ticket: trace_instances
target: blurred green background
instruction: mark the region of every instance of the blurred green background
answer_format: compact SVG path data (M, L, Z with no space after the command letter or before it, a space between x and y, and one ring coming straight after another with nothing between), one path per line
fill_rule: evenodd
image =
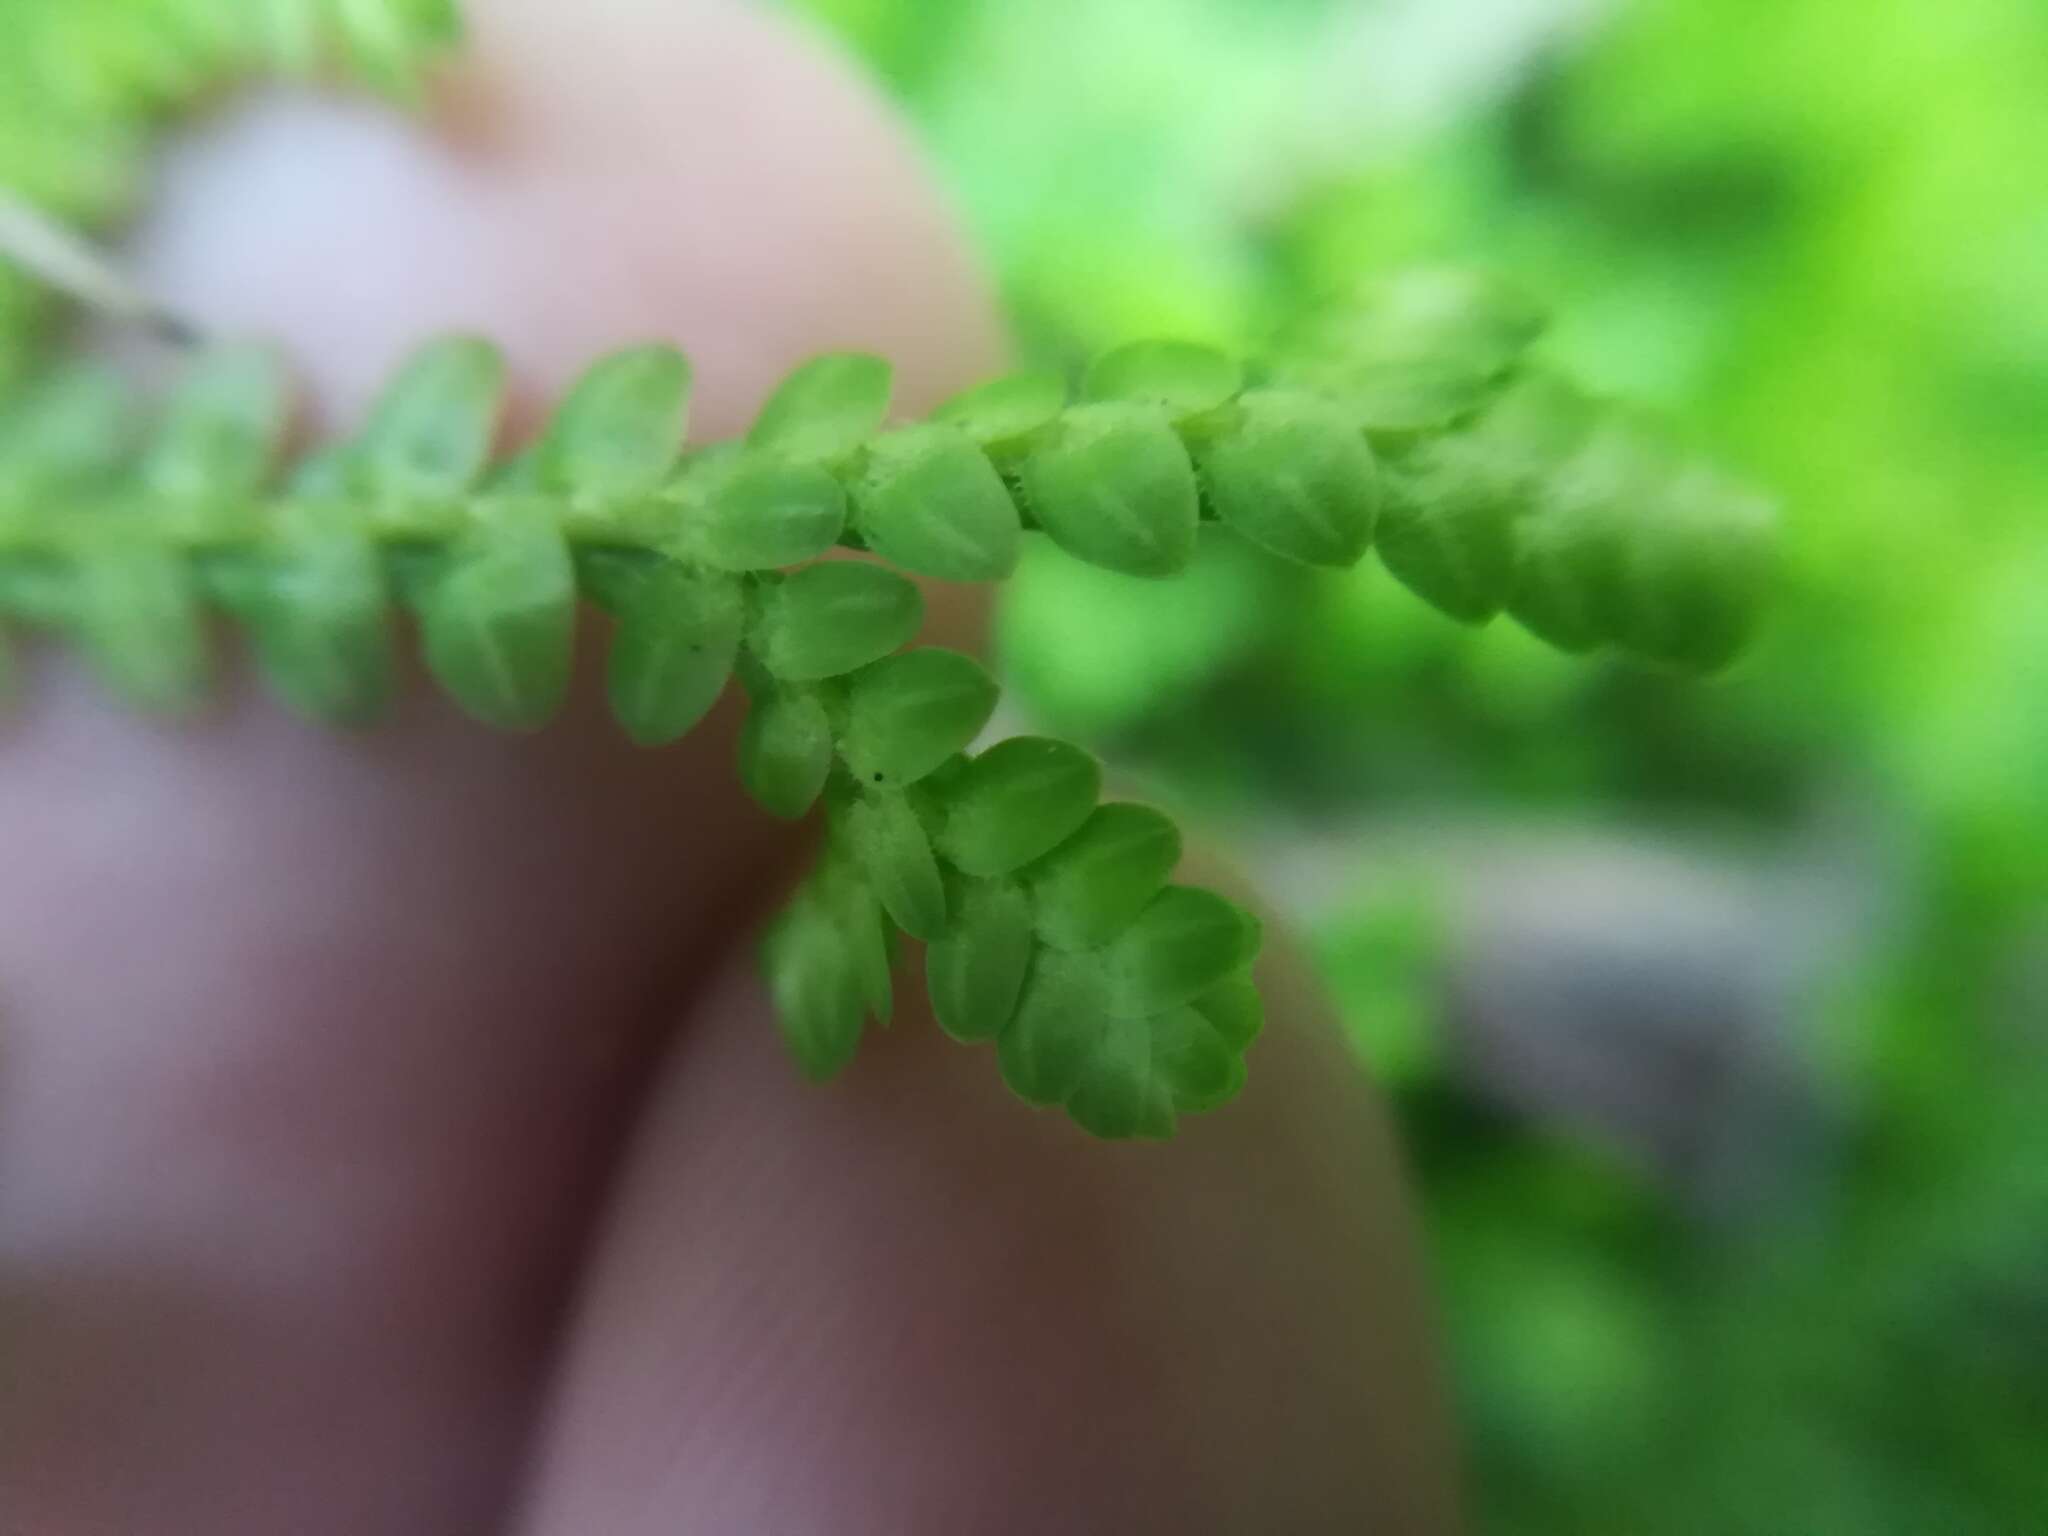
M1233 850L1310 939L1362 1058L1387 1086L1407 1135L1456 1372L1482 1529L1535 1536L2031 1536L2048 1531L2048 3L2005 0L783 0L838 36L904 105L992 256L1026 350L1058 365L1136 335L1180 334L1244 348L1370 276L1417 262L1487 266L1553 303L1545 355L1595 387L1638 398L1785 503L1787 577L1768 635L1732 675L1709 682L1555 655L1510 625L1459 629L1379 573L1307 574L1218 538L1185 580L1147 585L1084 568L1040 544L1000 616L1001 659L1021 712L1086 740ZM155 118L255 58L311 61L313 0L265 0L266 32L234 0L0 1L0 184L89 225L131 201ZM442 26L446 0L363 0L342 8L358 64L402 87L412 40ZM0 271L0 359L39 321L32 291Z
M1555 656L1509 625L1465 631L1408 598L1381 571L1305 575L1219 541L1184 583L1127 582L1038 547L1001 620L1004 669L1036 719L1083 736L1228 841L1309 934L1358 1045L1393 1093L1415 1163L1457 1370L1483 1528L1504 1533L2011 1536L2048 1531L2048 7L2035 0L1381 0L806 0L907 106L992 254L1028 350L1057 363L1138 334L1181 333L1251 349L1292 315L1394 265L1451 262L1500 270L1555 306L1546 353L1589 383L1643 400L1784 500L1790 572L1770 634L1732 676L1709 683Z

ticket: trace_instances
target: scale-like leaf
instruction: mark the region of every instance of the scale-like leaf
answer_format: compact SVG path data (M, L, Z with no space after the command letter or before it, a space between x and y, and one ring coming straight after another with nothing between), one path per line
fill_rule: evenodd
M380 552L360 529L307 523L286 529L277 538L247 616L258 660L275 690L292 707L312 718L348 725L364 725L381 714L393 691L394 665L387 579Z
M998 1060L1005 1083L1024 1101L1041 1106L1062 1105L1078 1084L1096 1042L1110 1018L1101 973L1087 958L1041 949L1034 954L1014 1011L997 1038Z
M941 938L947 929L948 906L944 885L928 834L903 795L883 792L858 795L844 810L846 845L887 914L909 936L929 942Z
M1225 979L1197 997L1190 1006L1204 1017L1224 1041L1239 1052L1247 1050L1263 1030L1265 1005L1251 972L1248 968Z
M210 498L229 500L252 496L268 477L288 420L289 386L282 364L272 348L228 345L209 352L192 365L173 393L140 470L146 489L170 501L189 502Z
M366 427L349 451L345 467L360 487L397 500L437 500L457 496L477 483L488 463L499 424L506 384L504 361L495 346L479 338L456 336L433 340L414 352L387 385L372 410Z
M570 677L577 593L572 560L557 523L540 506L507 502L492 521L458 540L418 596L424 652L429 669L466 712L487 724L511 731L535 731L552 719L566 696Z
M120 464L130 435L127 390L113 366L100 363L71 363L8 402L0 418L0 501L52 495L69 487L89 487Z
M1452 618L1471 624L1484 623L1499 613L1511 594L1517 566L1516 521L1525 505L1514 481L1495 472L1484 446L1454 436L1425 446L1391 475L1376 540L1381 561L1405 587Z
M1114 982L1097 957L1041 951L1034 959L1016 1009L998 1037L998 1057L1007 1085L1028 1103L1064 1106L1081 1127L1102 1138L1163 1138L1171 1134L1178 1114L1214 1108L1238 1092L1244 1080L1243 1052L1198 1009L1180 1004L1146 1015L1120 1014L1113 1005Z
M680 539L691 557L707 566L735 573L785 568L821 557L838 543L847 521L847 496L839 481L821 468L734 446L692 459L678 487Z
M121 526L82 546L77 564L74 622L104 683L138 708L167 713L185 711L198 703L207 683L208 655L198 587L183 553L154 539L141 527Z
M1260 926L1250 914L1217 894L1199 888L1174 886L1163 890L1100 956L1108 982L1107 1005L1119 1017L1146 1017L1190 1003L1251 963L1260 946Z
M687 360L673 347L656 344L623 349L597 362L578 381L556 409L537 447L536 465L541 485L547 489L626 498L650 492L670 473L684 440L691 375Z
M1181 836L1170 819L1151 808L1130 804L1110 804L1097 807L1078 831L1021 875L1035 901L1037 930L1044 942L1061 949L1090 949L1107 943L1130 926L1165 887L1182 854Z
M1177 418L1213 410L1232 400L1243 386L1242 368L1235 360L1206 345L1182 341L1147 340L1128 344L1100 356L1089 369L1083 391L1093 401L1119 400L1144 402L1163 408Z
M1671 470L1656 449L1637 432L1618 422L1604 427L1545 479L1535 510L1517 524L1518 565L1508 608L1525 627L1562 651L1584 652L1621 639L1630 625L1633 596L1629 588L1631 546Z
M822 703L811 692L772 687L756 692L741 737L739 760L742 782L752 797L772 815L793 821L806 814L822 792L832 768L833 748L831 721Z
M852 674L847 681L840 751L849 769L861 782L905 786L920 781L970 745L988 723L997 702L998 686L985 668L971 658L946 649L926 648L887 657Z
M871 551L903 569L943 581L990 582L1005 579L1016 566L1023 534L1015 505L989 458L959 428L929 423L887 434L871 442L863 474L852 486L853 522Z
M843 904L808 889L800 893L766 936L763 953L776 1018L786 1041L806 1076L821 1082L840 1072L856 1052L871 1002L861 948L866 936L849 925Z
M732 675L742 630L744 606L735 580L665 560L638 564L632 576L619 581L613 595L617 629L608 660L608 686L613 709L629 737L643 745L660 745L679 739L698 724L717 701Z
M1056 372L1034 371L1000 378L959 395L934 411L932 419L956 426L997 458L1005 458L1058 421L1068 402L1067 384Z
M1074 1084L1064 1101L1068 1112L1085 1131L1105 1139L1164 1139L1173 1135L1178 1113L1211 1110L1238 1094L1246 1077L1243 1059L1195 1009L1181 1006L1147 1018L1106 1017L1092 1039Z
M1684 467L1667 482L1632 539L1630 620L1621 638L1633 649L1668 664L1705 672L1719 669L1734 660L1755 631L1770 584L1775 509L1768 500L1729 482L1703 465Z
M962 880L958 882L951 922L945 935L928 949L925 962L928 989L937 1022L954 1038L967 1042L995 1039L1014 1014L1034 949L1031 904L1020 888L1004 882Z
M1341 313L1318 316L1312 333L1284 349L1278 377L1287 384L1313 390L1337 400L1355 425L1396 437L1443 428L1484 408L1501 390L1511 369L1542 329L1543 316L1524 296L1483 275L1453 270L1403 272L1369 289Z
M1057 431L1025 461L1022 473L1031 511L1040 525L1063 548L1082 560L1127 574L1157 577L1181 572L1193 556L1199 519L1199 487L1186 449L1161 407L1109 401L1067 411Z
M871 563L841 560L821 563L797 571L764 589L758 617L750 638L750 645L773 676L792 681L809 681L837 677L857 670L911 642L923 621L923 600L915 584L894 571Z
M1343 568L1356 564L1371 545L1380 505L1379 475L1373 455L1355 424L1329 402L1307 394L1256 391L1242 397L1236 427L1203 445L1200 465L1209 498L1222 522L1271 553L1302 563Z
M1050 738L1020 737L1001 742L970 762L943 786L944 826L937 843L947 859L966 874L989 878L1007 875L1051 851L1080 828L1089 817L1101 788L1101 768L1095 759L1078 747Z
M832 463L848 457L880 429L888 414L892 377L890 365L881 358L859 353L838 353L815 358L790 374L764 405L748 437L749 445L800 463Z

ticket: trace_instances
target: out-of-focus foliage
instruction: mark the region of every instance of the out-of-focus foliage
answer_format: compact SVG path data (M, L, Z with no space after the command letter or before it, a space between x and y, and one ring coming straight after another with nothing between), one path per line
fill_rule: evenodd
M420 68L439 49L455 41L459 29L455 0L0 0L0 189L65 220L96 227L130 209L139 194L152 134L167 115L193 106L214 90L258 73L308 75L336 63L356 77L403 96L415 89ZM0 259L0 389L11 381L44 308L40 290Z
M1028 348L1044 362L1162 328L1243 345L1390 267L1483 262L1555 306L1548 355L1615 392L1652 402L1786 500L1792 551L1772 640L1728 681L1701 687L1621 664L1579 669L1505 625L1462 629L1375 577L1292 573L1221 539L1171 591L1034 558L1001 619L1006 667L1048 722L1094 734L1263 850L1370 1056L1394 1088L1422 1169L1490 1523L1509 1532L2010 1533L2039 1529L2048 1498L2048 694L2048 10L2031 0L1873 6L1862 0L1040 0L806 0L871 60L920 122L991 248ZM1589 1119L1539 1000L1504 1009L1483 983L1492 950L1579 902L1597 860L1567 855L1489 927L1501 842L1535 826L1566 844L1712 845L1742 872L1724 901L1737 930L1722 972L1770 976L1767 1002L1714 1000L1698 922L1676 921L1665 952L1627 953L1558 1012L1592 1042L1582 1062L1664 1093L1644 1125L1702 1124L1752 1158L1716 1172L1697 1138L1651 1154L1622 1111ZM1604 942L1655 928L1655 901L1605 920ZM1521 976L1586 968L1549 935ZM1588 1018L1632 985L1644 992L1606 1036ZM1761 1072L1769 1092L1722 1091Z

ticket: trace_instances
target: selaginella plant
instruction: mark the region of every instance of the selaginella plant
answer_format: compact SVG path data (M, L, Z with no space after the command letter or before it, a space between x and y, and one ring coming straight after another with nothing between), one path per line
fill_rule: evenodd
M892 421L888 363L856 354L815 359L774 392L745 440L684 451L689 366L665 343L597 360L522 452L499 454L504 365L485 339L436 339L399 368L357 436L287 460L292 387L274 352L244 345L203 351L146 428L110 372L78 361L33 372L30 336L49 303L0 265L0 380L32 378L0 400L0 684L9 627L44 631L80 646L112 690L141 708L189 712L208 691L216 620L228 620L285 703L315 720L366 728L392 699L402 618L439 684L477 721L512 732L542 729L564 699L583 605L610 615L609 697L623 731L652 747L687 735L735 679L749 701L737 772L767 813L792 820L823 808L818 862L765 940L765 967L784 1033L803 1068L822 1078L847 1063L870 1019L887 1020L905 939L920 946L933 1013L956 1039L992 1044L1008 1085L1103 1137L1156 1136L1237 1093L1260 1021L1256 919L1218 894L1173 882L1182 840L1158 811L1102 800L1101 766L1077 745L1031 736L979 745L997 704L997 683L972 657L915 644L924 609L917 581L1000 583L1032 535L1121 574L1170 581L1204 538L1241 538L1286 561L1347 568L1371 551L1414 593L1468 624L1506 613L1562 649L1622 647L1677 666L1711 670L1731 659L1755 620L1771 544L1765 505L1626 418L1529 365L1538 318L1517 298L1472 277L1426 273L1395 281L1284 343L1256 369L1185 342L1133 344L1102 358L1077 381L1041 372L995 380L914 423ZM21 198L100 219L116 209L152 123L239 73L313 68L330 55L400 97L459 32L452 0L144 0L116 14L62 0L13 0L18 48L0 56L0 176Z
M737 773L771 816L823 815L818 862L765 940L765 965L784 1034L803 1068L822 1078L846 1064L870 1019L887 1021L905 939L919 945L936 1019L957 1040L991 1043L1008 1086L1104 1137L1158 1137L1237 1093L1260 1021L1257 920L1220 894L1173 882L1182 839L1158 811L1103 799L1100 764L1077 745L1028 735L980 747L998 685L970 656L914 644L924 612L918 577L949 583L1000 583L1032 535L1117 573L1172 580L1204 537L1239 537L1285 560L1346 568L1373 550L1404 585L1458 620L1481 624L1503 612L1567 651L1616 645L1688 669L1722 666L1751 630L1769 559L1769 515L1759 500L1525 361L1537 324L1521 303L1478 280L1428 273L1394 282L1255 370L1191 343L1138 343L1100 358L1079 382L1032 372L987 383L912 424L890 421L890 367L869 355L821 356L779 386L744 440L684 451L689 366L665 343L597 360L522 452L497 456L505 367L486 340L436 339L399 368L358 435L283 463L291 381L270 351L241 346L203 352L144 432L107 372L74 363L19 394L0 418L0 619L74 641L116 693L144 709L189 711L209 688L211 618L230 620L285 703L319 721L368 727L392 698L399 615L413 620L428 671L464 711L503 731L542 729L564 699L581 604L610 615L608 687L620 728L649 747L682 738L735 679L749 701Z

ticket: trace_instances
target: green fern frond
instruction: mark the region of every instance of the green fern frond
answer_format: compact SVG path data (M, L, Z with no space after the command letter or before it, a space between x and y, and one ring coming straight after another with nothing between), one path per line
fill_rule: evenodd
M684 452L689 366L668 346L638 346L593 365L517 457L493 457L506 378L495 349L473 338L433 342L401 369L357 437L280 466L290 381L267 353L233 348L202 358L146 434L97 373L53 376L0 419L0 617L74 640L116 691L144 708L187 710L206 695L210 612L235 621L276 690L295 709L340 724L372 721L393 691L393 615L415 615L429 671L468 714L506 731L541 729L563 702L580 602L610 613L609 695L623 729L650 746L685 736L736 677L750 701L738 772L753 797L779 818L824 810L821 860L765 945L770 980L787 1039L806 1070L824 1076L848 1060L870 1018L888 1018L898 938L921 942L935 1015L957 1039L991 1042L1008 1085L1102 1136L1158 1136L1236 1093L1260 1015L1249 972L1260 943L1256 920L1217 894L1171 884L1181 839L1158 812L1101 801L1101 767L1078 746L1027 736L975 750L996 706L997 684L971 657L912 645L924 615L918 578L996 582L1034 531L1108 570L1171 578L1213 524L1291 561L1348 567L1376 543L1395 577L1457 619L1480 623L1503 611L1567 650L1617 646L1692 668L1725 664L1754 626L1771 545L1765 506L1619 416L1521 364L1534 323L1487 288L1433 277L1387 290L1374 310L1257 370L1185 343L1129 346L1097 362L1078 393L1038 374L987 384L913 425L890 426L890 368L871 356L820 357L779 387L743 441Z

